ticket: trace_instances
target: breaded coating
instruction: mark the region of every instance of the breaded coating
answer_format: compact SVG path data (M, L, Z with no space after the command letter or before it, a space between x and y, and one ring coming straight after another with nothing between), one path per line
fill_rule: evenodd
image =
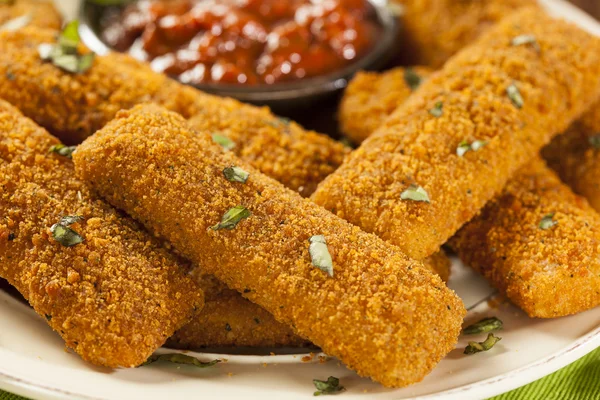
M342 134L349 138L355 143L359 144L379 128L383 123L397 108L403 104L421 82L431 74L432 70L426 67L419 67L403 68L399 67L382 73L372 72L358 72L349 83L344 93L339 106L338 115L340 130Z
M111 202L144 223L152 232L168 240L177 250L223 282L274 315L278 321L292 326L297 334L310 340L328 354L339 358L352 369L387 386L404 386L421 380L445 354L454 348L465 311L461 301L438 277L373 235L365 233L263 175L248 164L212 142L209 135L191 130L180 116L154 106L137 106L133 110L120 112L117 118L81 145L74 156L78 174ZM323 234L333 267L331 275L310 263L325 259L322 248L311 257L308 239ZM223 169L235 165L250 173L246 183L232 182L225 178ZM245 219L233 219L229 229L215 227L237 205L250 212Z
M472 42L496 23L523 7L537 5L537 0L471 0L467 1L447 0L392 0L403 6L404 13L401 19L402 33L402 52L407 62L414 64L420 64L438 68L442 66L444 62L464 47Z
M241 296L238 292L230 289L211 275L203 275L200 285L205 294L205 305L202 311L191 322L180 329L167 342L167 346L182 349L199 349L207 347L282 347L300 347L310 344L310 342L297 336L289 326L276 321L272 315L262 308Z
M53 43L56 39L55 31L30 28L25 28L17 32L0 32L0 94L20 109L25 114L69 144L79 143L111 120L120 109L128 109L137 104L151 102L161 105L184 116L199 130L226 136L235 143L234 152L257 168L305 196L310 195L320 181L338 167L350 149L324 135L305 130L297 124L275 116L266 108L261 108L203 93L152 71L149 66L123 54L112 54L96 57L93 67L84 74L69 74L40 59L37 48L41 43Z
M237 291L229 289L212 275L204 275L199 278L200 286L205 294L205 305L201 312L194 317L191 322L180 329L167 342L167 346L175 348L192 350L210 347L300 347L310 345L309 341L298 336L293 332L292 328L275 320L272 314L241 296ZM439 275L444 282L448 281L450 274L451 262L442 249L423 261L423 267Z
M106 203L93 197L83 182L76 178L72 162L66 157L50 152L50 147L59 144L58 140L23 116L13 107L2 101L0 105L0 249L0 276L15 286L34 308L65 341L67 346L73 349L84 359L96 365L112 367L135 367L143 362L203 306L203 295L185 265L165 250L134 221L121 215ZM70 226L84 239L82 243L68 248L53 238L51 227L67 216L80 216L84 218Z
M572 125L566 133L557 137L543 150L542 154L547 161L549 166L557 172L561 179L565 182L577 193L585 197L594 209L600 212L600 104L596 104L579 120Z
M312 197L315 202L368 232L372 232L398 246L412 258L421 259L431 254L484 206L507 182L510 177L558 133L564 130L594 102L600 93L600 40L572 25L552 18L533 8L517 13L492 29L477 42L448 61L442 70L434 74L399 108L388 118L382 126L348 157L342 166L322 183ZM484 144L478 151L470 151L461 156L456 151L464 142L469 145L477 141ZM537 45L512 45L513 39L523 35L534 35Z
M600 305L600 216L592 208L585 199L573 193L539 158L525 166L509 181L502 194L488 203L479 215L456 234L450 243L464 261L481 273L512 301L532 317L550 318L573 314Z
M62 22L62 18L59 12L56 8L53 1L49 0L15 0L10 4L0 4L0 27L9 21L22 16L29 16L30 18L28 25L42 28L58 30L61 26Z
M451 270L451 261L448 257L443 249L441 249L429 257L423 260L423 264L425 268L437 274L444 282L448 282L450 276Z

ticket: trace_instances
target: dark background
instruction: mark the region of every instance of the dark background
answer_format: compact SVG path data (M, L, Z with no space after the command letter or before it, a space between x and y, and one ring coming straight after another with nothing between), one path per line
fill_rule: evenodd
M583 9L597 18L600 18L600 1L596 0L572 0L570 1Z

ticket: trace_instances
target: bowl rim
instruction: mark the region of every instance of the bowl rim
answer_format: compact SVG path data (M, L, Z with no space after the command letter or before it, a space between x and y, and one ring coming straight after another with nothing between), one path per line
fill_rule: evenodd
M347 86L349 78L359 71L381 67L389 58L400 29L400 23L393 9L383 2L376 0L367 0L374 9L376 21L381 29L381 36L367 53L352 63L336 71L326 74L286 83L272 84L244 85L215 83L197 84L186 84L205 92L236 98L243 101L256 102L272 102L306 98L339 91ZM94 17L90 15L90 7L103 8L92 1L84 0L79 10L80 33L83 43L97 54L104 55L114 50L107 45L100 37L94 26L96 21Z

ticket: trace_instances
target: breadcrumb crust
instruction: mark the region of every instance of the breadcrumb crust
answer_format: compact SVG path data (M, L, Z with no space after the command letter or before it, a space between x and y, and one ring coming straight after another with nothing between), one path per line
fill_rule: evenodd
M291 325L300 336L308 338L330 355L338 357L352 369L387 386L403 386L420 381L444 355L454 348L465 311L461 301L438 277L373 235L367 234L280 185L213 143L208 135L191 130L180 116L154 106L137 106L133 110L120 112L118 117L80 146L74 157L79 175L111 202L144 223L150 230L171 242L176 249L235 290L272 313L278 321ZM332 278L311 264L308 248L308 238L323 234L333 259L335 273ZM233 230L210 230L229 208L242 204L252 215L238 223ZM235 164L251 173L247 184L229 182L223 176L222 169Z
M42 43L53 43L56 39L56 31L28 27L15 32L0 32L0 92L5 100L10 102L35 121L69 144L77 144L105 125L122 109L128 109L137 104L153 102L182 115L198 130L225 135L235 143L234 152L257 168L305 196L310 195L320 181L340 165L350 149L324 135L305 130L297 124L274 116L266 107L261 108L244 104L236 100L210 95L179 83L151 70L149 66L124 54L112 53L105 56L97 56L91 69L84 74L69 74L40 59L37 48Z
M485 276L497 288L531 317L552 318L573 314L592 308L600 304L600 216L592 208L585 199L573 193L539 158L525 165L510 181L502 193L487 204L479 216L462 228L449 243L463 261ZM540 226L543 217L550 216L555 225L544 230Z
M142 363L178 329L190 320L203 306L203 294L189 274L187 266L164 249L135 222L119 213L106 203L94 197L83 182L76 178L72 162L66 157L49 152L50 147L60 143L6 102L0 101L0 244L0 275L17 288L33 307L65 341L67 346L75 350L83 359L97 365L112 367L133 367ZM67 215L81 216L85 218L71 227L84 238L84 242L73 247L65 247L53 239L49 228Z
M471 43L496 23L520 9L525 7L537 5L537 0L471 0L467 1L447 0L392 0L403 5L404 13L401 19L402 33L402 51L409 63L426 65L435 68L439 68L453 55Z
M449 60L441 71L433 74L381 127L350 155L339 169L323 181L312 197L314 201L352 223L398 246L412 258L421 259L431 254L499 192L511 176L558 133L563 131L595 101L600 91L600 40L572 25L552 18L533 8L520 12L497 25L475 43ZM420 185L428 193L431 203L401 200L401 194L412 184ZM470 152L461 158L455 151L462 141L484 140L488 144L477 152ZM537 39L541 51L529 46L512 46L512 38L524 34L533 34ZM515 84L524 100L523 108L516 107L506 90ZM439 118L428 112L439 102L443 102L443 113Z
M557 137L543 150L542 154L550 166L559 174L560 178L570 186L577 193L587 198L593 208L600 213L600 147L596 148L590 141L593 137L599 137L600 131L600 104L596 104L579 120L572 125L566 133Z

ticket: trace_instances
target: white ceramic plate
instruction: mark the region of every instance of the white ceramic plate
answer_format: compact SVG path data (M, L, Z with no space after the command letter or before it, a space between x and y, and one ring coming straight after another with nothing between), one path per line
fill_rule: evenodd
M550 320L532 320L509 304L493 305L493 291L483 280L455 261L450 285L463 299L469 310L466 322L470 323L486 316L496 316L504 321L505 329L498 334L503 339L491 351L466 357L461 353L470 338L462 338L457 346L423 382L401 390L390 390L358 376L334 359L321 363L317 355L309 362L302 361L303 355L268 355L260 356L190 353L204 360L219 358L228 360L210 369L196 369L168 364L158 364L130 370L109 370L88 365L73 353L66 351L62 340L27 306L0 290L0 389L37 399L122 399L141 398L152 400L199 398L238 399L310 399L314 390L312 379L325 379L331 375L338 377L347 391L341 395L343 399L481 399L508 391L538 379L572 362L600 346L600 307L575 316ZM559 0L541 0L552 13L571 20L600 36L600 25L593 19L567 3ZM74 15L75 0L57 2L68 15Z

